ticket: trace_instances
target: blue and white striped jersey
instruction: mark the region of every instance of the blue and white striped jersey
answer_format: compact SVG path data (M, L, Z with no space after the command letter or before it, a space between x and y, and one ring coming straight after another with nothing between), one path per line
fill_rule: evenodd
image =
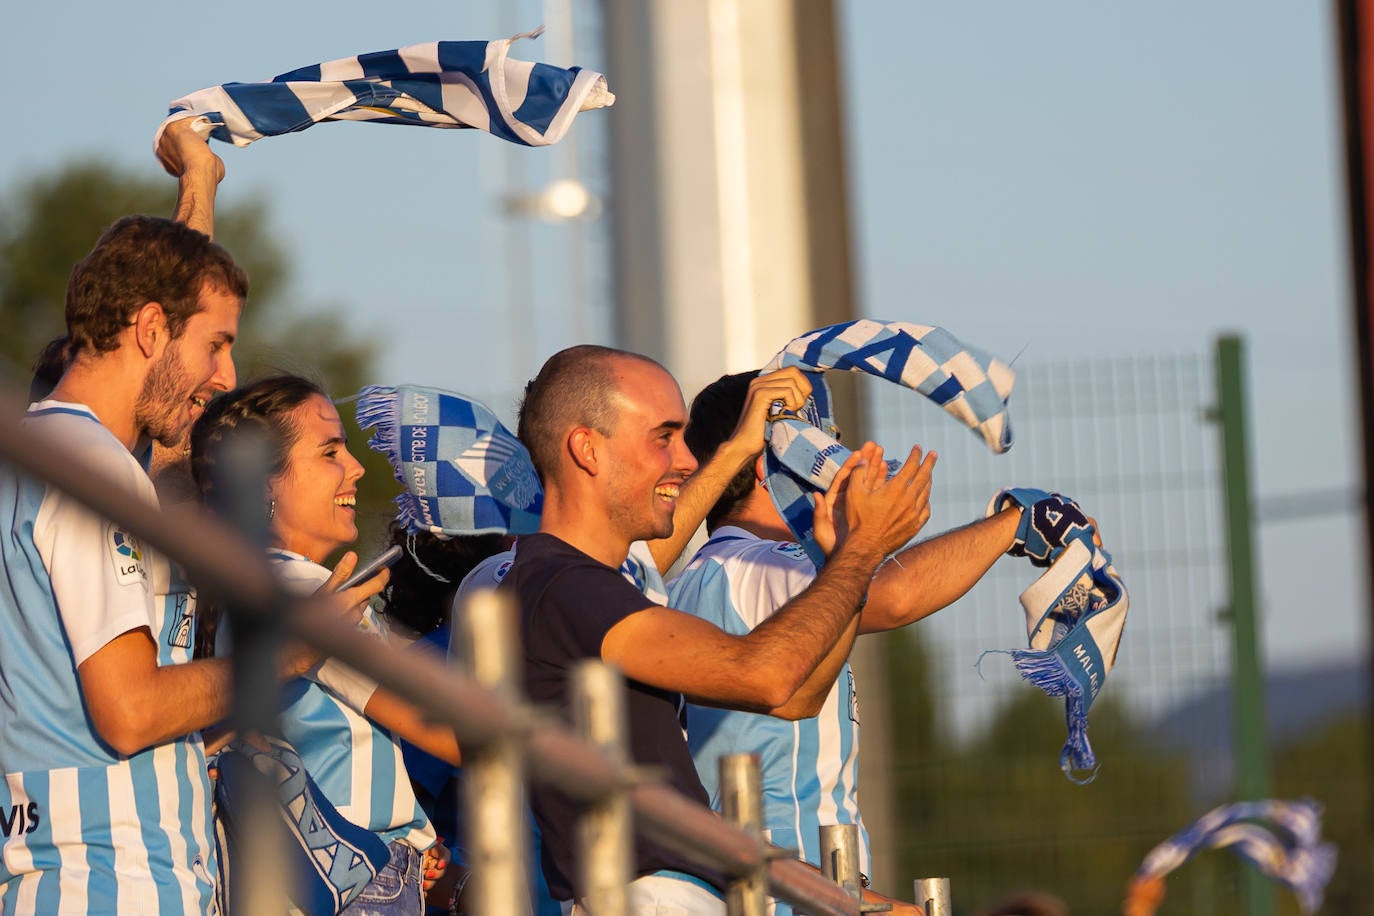
M328 662L318 670L314 679L302 676L283 685L282 736L295 747L317 785L342 816L357 825L372 830L387 842L399 839L422 851L435 843L435 832L414 794L400 750L389 734L362 714L372 689L344 689L327 675L332 666ZM329 577L329 570L299 555L283 550L273 550L269 554L288 591L310 595ZM384 639L385 631L369 608L363 627ZM354 685L369 683L358 675L353 681Z
M77 668L116 637L136 629L146 629L157 642L159 665L182 663L190 658L192 597L189 588L175 580L164 558L146 551L134 537L39 481L0 469L0 522L6 535L0 547L6 574L0 581L0 747L0 912L186 913L207 911L212 904L215 870L210 837L210 794L201 739L197 733L122 758L93 731L83 704ZM158 500L143 467L85 405L46 401L33 405L23 423L65 436L71 450L100 463L130 492L154 506Z
M687 736L698 772L715 808L721 807L718 759L723 754L754 753L760 754L764 800L763 822L773 844L798 849L804 860L819 865L819 826L852 823L860 825L860 866L865 875L869 869L868 843L857 802L858 710L852 672L846 662L818 717L792 722L762 714L687 705ZM742 529L726 526L717 529L680 575L669 584L669 606L708 620L730 634L745 635L810 585L817 570L797 543L764 540ZM779 901L777 913L791 913L790 908Z

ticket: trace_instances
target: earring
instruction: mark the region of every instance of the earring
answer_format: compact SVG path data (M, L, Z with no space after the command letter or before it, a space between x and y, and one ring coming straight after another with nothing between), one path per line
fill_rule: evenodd
M275 519L275 511L276 503L275 499L269 499L269 509L268 516L269 520Z

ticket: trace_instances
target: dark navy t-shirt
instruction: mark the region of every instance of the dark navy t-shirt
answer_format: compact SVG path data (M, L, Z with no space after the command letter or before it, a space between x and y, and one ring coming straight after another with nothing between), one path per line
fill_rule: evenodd
M551 535L540 533L520 537L516 559L499 589L514 596L520 606L525 660L525 689L532 702L557 708L569 722L569 680L573 667L584 658L599 658L604 635L626 616L648 607L651 602L617 571ZM706 807L710 801L698 777L679 721L680 694L626 679L630 757L636 764L651 764L665 769L671 786ZM531 802L544 842L543 868L551 893L561 900L581 895L576 883L578 805L545 785L531 788ZM661 869L678 870L716 883L714 878L685 859L643 838L635 839L636 875L645 875Z

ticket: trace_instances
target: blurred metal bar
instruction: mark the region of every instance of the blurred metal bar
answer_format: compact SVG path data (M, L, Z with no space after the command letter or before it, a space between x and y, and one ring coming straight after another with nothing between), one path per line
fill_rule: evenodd
M524 749L518 732L505 732L483 742L464 744L463 762L464 824L471 881L466 897L473 912L483 914L523 912L528 900L529 876L527 859L530 842L526 823L523 785L525 780ZM475 680L511 705L520 703L522 693L523 669L515 610L508 597L491 590L478 591L455 613L461 656Z
M724 754L718 760L722 814L726 822L763 841L762 792L760 757L756 753ZM767 908L767 877L766 864L762 863L747 874L736 877L729 882L726 895L727 913L731 916L763 916Z
M627 887L633 873L633 824L628 794L616 790L587 808L578 825L582 897L589 910L597 916L624 916L628 911ZM583 740L600 750L614 766L624 768L629 762L626 750L628 727L626 716L623 678L617 670L597 660L585 660L574 669L572 677L572 701L575 726Z
M1233 636L1232 689L1236 762L1236 798L1248 800L1261 800L1269 795L1269 767L1266 734L1264 681L1257 600L1254 525L1251 514L1250 462L1243 343L1238 336L1222 336L1216 343L1216 363L1219 419L1224 471L1225 508L1230 588L1230 622ZM1243 869L1244 894L1249 916L1266 916L1274 912L1273 884L1250 864Z
M926 916L954 916L951 901L950 879L942 877L916 879L914 883L915 902L924 908Z
M1336 0L1338 54L1342 83L1350 250L1352 339L1355 349L1362 437L1363 505L1365 526L1365 576L1366 614L1374 625L1374 234L1370 230L1370 215L1374 207L1374 122L1374 4L1369 0ZM1374 687L1374 639L1367 646L1367 675ZM1370 795L1367 827L1374 828L1374 794Z
M592 802L632 780L633 773L615 764L555 720L541 718L517 700L487 688L447 664L437 653L386 645L340 621L334 602L327 598L296 599L284 594L271 576L263 552L207 512L182 508L156 510L123 492L119 482L53 435L18 428L25 404L12 393L0 387L0 461L45 480L125 528L184 568L193 582L244 604L285 607L287 633L337 658L411 702L435 720L453 726L466 752L503 739L517 740L528 749L530 776L584 802ZM636 783L630 793L638 831L680 851L696 863L731 876L742 876L766 862L772 895L802 907L815 916L858 916L859 904L804 863L788 858L772 858L782 852L723 822L718 816L662 783ZM50 460L53 454L64 455L61 463Z
M247 913L285 913L292 876L287 871L286 840L277 785L273 779L252 766L244 769L243 808L234 812L237 842L231 877L231 898L235 910ZM285 630L280 603L246 604L236 600L224 600L226 620L234 639L232 666L234 689L232 724L238 738L249 740L266 735L279 735L280 694L278 660ZM240 429L220 444L217 462L224 470L224 486L216 491L211 506L251 543L264 552L271 538L267 498L272 447L264 430Z
M859 860L859 833L857 824L823 825L819 829L821 866L822 875L834 882L857 899L862 897L862 887Z
M1357 512L1364 505L1364 498L1357 488L1343 487L1271 495L1257 498L1252 508L1254 519L1262 523L1281 522Z

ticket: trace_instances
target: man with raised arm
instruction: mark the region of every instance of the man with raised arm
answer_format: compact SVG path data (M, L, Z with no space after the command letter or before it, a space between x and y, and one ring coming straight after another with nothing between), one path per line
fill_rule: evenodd
M918 449L890 481L878 447L865 445L844 468L852 485L833 488L830 501L817 501L818 523L834 546L823 574L767 624L744 636L733 636L691 615L651 603L617 571L633 541L671 536L676 498L697 465L682 440L687 408L671 374L646 357L602 347L580 346L553 355L527 389L518 429L546 489L540 532L521 538L516 559L502 586L521 606L526 688L532 700L567 707L569 674L579 660L596 657L619 667L627 677L631 754L636 763L664 767L673 786L704 805L708 799L694 770L678 718L680 695L702 702L767 712L784 706L832 652L856 616L869 580L884 557L910 540L927 520L932 457L922 460ZM655 907L676 907L673 912L724 913L721 891L714 876L661 846L639 839L630 896L631 912L655 912ZM531 801L542 832L545 874L555 897L576 899L574 849L577 808L555 791L535 787ZM847 497L838 538L831 527L834 497L843 488ZM800 392L783 399L786 410L801 408Z
M859 711L853 676L846 658L856 634L889 630L912 623L954 602L971 588L1013 544L1021 512L1016 507L903 549L880 568L868 587L866 604L835 649L834 665L821 666L785 706L768 714L690 704L687 710L688 739L699 773L715 807L721 802L715 761L723 754L759 753L763 788L763 825L774 844L797 849L810 864L820 865L819 827L840 824L858 824L861 874L868 875L869 848L858 804ZM818 571L796 540L767 489L762 457L733 479L706 517L710 538L669 587L670 604L736 635L762 626L815 581ZM722 447L746 408L746 397L758 373L740 373L721 377L694 397L685 439L696 460L707 461ZM786 902L775 902L779 916L793 912Z
M0 548L6 572L0 584L0 785L0 912L200 913L210 911L216 870L210 833L210 796L199 729L226 716L231 693L228 661L191 661L190 613L175 601L158 599L170 576L167 563L128 532L40 480L0 467L0 514L7 534ZM204 233L171 219L133 215L114 222L72 272L66 299L67 336L57 384L46 398L31 405L23 422L30 431L62 441L52 460L76 453L151 506L159 504L146 468L151 444L178 450L209 398L236 382L231 352L248 283L242 269ZM206 151L183 168L182 191L214 189L218 160ZM287 667L303 670L317 659L298 652Z

